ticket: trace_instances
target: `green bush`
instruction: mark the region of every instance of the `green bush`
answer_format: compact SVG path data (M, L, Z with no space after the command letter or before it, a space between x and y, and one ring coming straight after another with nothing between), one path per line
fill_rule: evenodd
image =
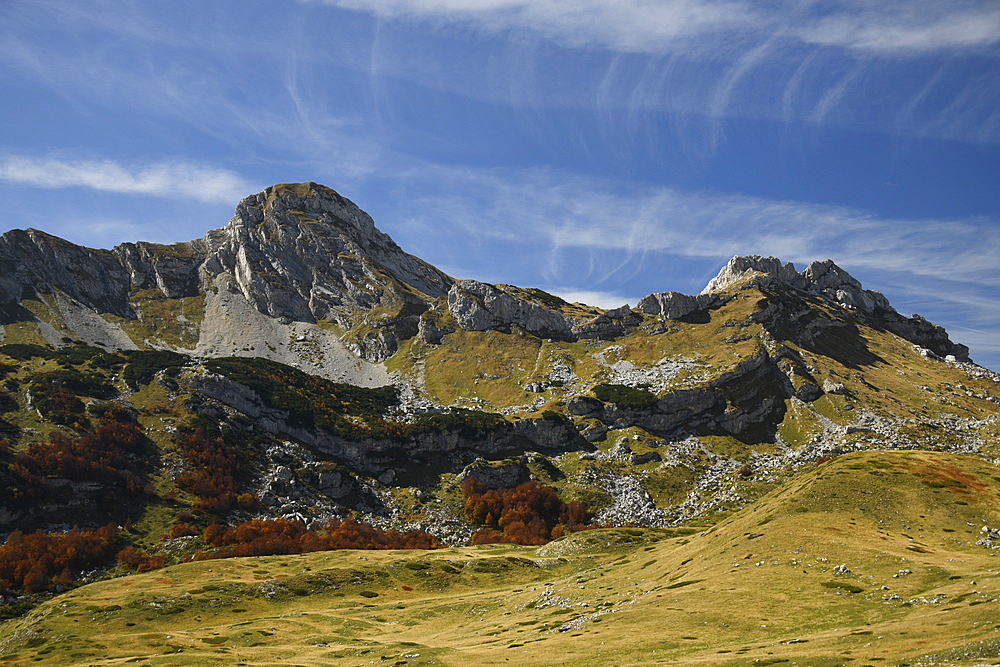
M191 358L186 355L167 350L144 350L140 351L132 351L125 353L127 360L123 373L124 380L129 387L137 390L140 385L149 383L158 372L169 369L178 370L187 364L191 362Z
M0 345L0 354L4 354L12 358L24 361L35 357L39 357L49 359L55 358L55 351L42 346L34 344L20 343L12 343L10 344Z
M657 399L656 395L647 390L618 384L601 384L594 387L592 391L599 400L605 403L613 403L623 408L641 408L648 407L656 403Z

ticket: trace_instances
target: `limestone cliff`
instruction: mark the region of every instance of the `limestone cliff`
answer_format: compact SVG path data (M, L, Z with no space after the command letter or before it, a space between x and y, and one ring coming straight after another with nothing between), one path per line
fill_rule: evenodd
M15 230L0 236L0 325L22 325L7 341L33 340L58 345L66 337L111 348L171 348L205 356L239 355L268 357L335 379L367 385L389 381L381 363L395 354L403 342L414 339L436 346L451 332L520 331L541 338L568 341L617 339L650 321L704 322L738 290L751 285L773 295L766 310L754 317L772 332L810 312L810 323L790 337L807 343L839 321L860 322L895 333L937 356L967 360L968 348L951 342L944 330L916 316L908 319L895 311L881 293L867 289L830 260L812 263L801 272L773 257L734 257L699 295L659 292L641 299L635 310L627 306L605 311L567 302L540 291L454 279L401 249L357 206L333 190L314 183L276 185L242 200L229 223L197 240L169 245L127 242L107 251L84 248L36 230ZM820 318L805 300L818 298L834 306L841 315ZM772 310L783 303L781 314Z

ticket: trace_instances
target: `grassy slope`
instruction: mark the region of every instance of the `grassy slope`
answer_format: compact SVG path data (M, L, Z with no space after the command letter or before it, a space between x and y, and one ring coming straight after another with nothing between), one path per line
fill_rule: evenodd
M42 664L448 664L774 664L784 660L813 665L897 664L935 653L946 664L972 664L1000 656L995 627L1000 586L996 556L975 543L981 526L1000 524L1000 468L973 458L930 452L868 452L848 455L813 469L714 527L694 534L618 529L581 533L538 549L497 546L422 552L343 552L194 563L89 585L61 595L0 629L0 661L28 660ZM852 571L840 577L832 572L842 562Z

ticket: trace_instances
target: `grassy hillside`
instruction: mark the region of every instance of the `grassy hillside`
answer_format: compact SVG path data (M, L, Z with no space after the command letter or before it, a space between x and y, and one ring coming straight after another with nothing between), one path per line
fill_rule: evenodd
M497 546L390 552L334 552L188 563L149 573L99 582L63 594L0 628L0 661L59 665L110 664L181 665L237 664L580 665L696 664L715 665L806 664L810 665L977 664L1000 659L997 631L1000 574L995 550L977 544L983 526L1000 526L1000 468L978 459L935 452L861 452L817 465L719 524L703 530L604 529L578 533L538 548Z

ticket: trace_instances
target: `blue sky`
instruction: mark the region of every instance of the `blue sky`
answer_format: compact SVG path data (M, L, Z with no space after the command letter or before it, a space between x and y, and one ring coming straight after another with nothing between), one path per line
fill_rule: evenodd
M698 292L733 254L771 254L802 267L811 260L831 258L906 313L919 312L971 347L976 361L1000 370L1000 4L993 0L756 0L369 0L106 2L0 0L0 189L3 229L34 227L92 247L109 247L124 240L187 241L225 224L239 198L274 183L313 180L332 186L364 209L404 248L457 277L538 287L609 308L656 291Z

